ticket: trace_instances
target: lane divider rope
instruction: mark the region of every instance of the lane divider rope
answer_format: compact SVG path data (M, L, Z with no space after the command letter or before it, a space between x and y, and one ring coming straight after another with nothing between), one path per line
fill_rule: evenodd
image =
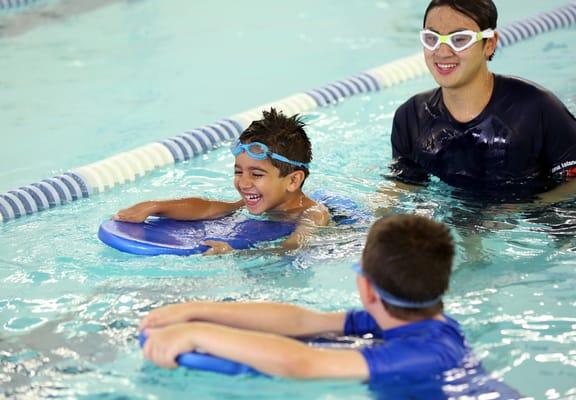
M317 108L336 104L345 98L359 94L378 91L411 79L417 78L426 74L427 70L422 54L418 53L413 55L382 65L346 79L336 81L326 85L248 110L217 122L187 131L181 134L128 151L72 170L63 174L4 193L0 193L0 223L51 208L105 191L127 182L132 182L152 171L176 163L185 161L218 147L224 142L236 139L253 120L261 118L262 111L274 107L288 115L306 112ZM498 47L506 47L545 32L576 25L576 0L566 5L508 25L498 29L500 36ZM36 0L0 0L0 8L33 2Z
M0 10L9 9L15 9L27 7L33 5L39 1L40 0L0 0Z

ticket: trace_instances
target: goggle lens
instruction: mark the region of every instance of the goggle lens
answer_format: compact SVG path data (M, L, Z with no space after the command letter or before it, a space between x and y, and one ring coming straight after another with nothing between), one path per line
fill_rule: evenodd
M263 160L267 158L269 150L267 146L262 143L256 142L245 144L238 142L234 142L231 147L231 151L234 156L238 156L243 150L253 159L259 160Z
M438 46L440 40L439 36L435 34L432 32L427 31L423 31L421 35L421 39L423 43L428 49L435 48Z
M475 35L465 34L460 33L456 33L450 36L449 37L449 41L452 45L453 48L457 49L461 49L465 48L475 39Z
M249 155L253 158L261 159L262 160L266 158L267 157L268 149L265 145L258 143L251 143L247 145L246 146L246 150Z

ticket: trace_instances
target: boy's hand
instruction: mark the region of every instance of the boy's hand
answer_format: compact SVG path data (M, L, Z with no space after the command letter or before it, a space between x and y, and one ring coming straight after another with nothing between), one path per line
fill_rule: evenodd
M160 367L169 368L175 368L178 366L175 360L177 356L183 353L193 351L195 347L194 343L191 341L189 333L193 325L184 323L171 325L167 327L156 329L150 329L146 330L147 339L143 349L144 357Z
M178 304L173 304L152 310L140 321L140 330L148 328L157 328L172 324L188 322L190 320L189 316L190 314L191 304L187 303L182 303Z
M143 202L132 206L125 209L120 210L117 214L113 216L113 220L128 222L137 223L143 222L148 216L154 214L154 202Z
M207 255L224 254L231 252L234 250L228 243L220 241L211 240L207 240L202 242L203 245L210 246L211 248L204 252L203 255Z

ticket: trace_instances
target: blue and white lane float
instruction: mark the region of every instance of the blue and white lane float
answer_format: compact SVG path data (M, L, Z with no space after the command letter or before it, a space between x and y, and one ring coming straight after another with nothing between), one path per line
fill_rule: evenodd
M150 256L167 254L183 256L202 253L209 249L203 242L207 240L215 240L228 243L233 249L239 250L253 248L259 243L277 240L290 235L295 230L296 222L266 220L246 217L238 214L211 220L179 221L163 218L152 217L141 223L132 223L110 220L103 222L100 226L98 233L99 239L110 247L127 253ZM328 208L334 223L339 226L363 223L369 223L372 218L371 213L361 208L353 200L322 190L317 190L310 193L310 197Z
M0 222L11 220L22 216L28 215L102 192L124 183L133 181L156 169L189 159L217 147L226 141L237 138L252 120L261 118L261 111L274 107L288 115L307 112L316 108L336 104L344 98L363 93L377 91L426 74L427 69L421 52L415 55L397 60L369 70L347 79L341 80L258 107L216 122L155 143L149 144L72 170L64 174L0 194ZM576 0L566 5L508 25L497 29L500 35L498 47L503 48L543 33L576 25ZM0 7L5 7L30 4L33 0L0 0Z
M19 9L27 7L29 7L36 4L40 0L0 0L0 10L11 9Z

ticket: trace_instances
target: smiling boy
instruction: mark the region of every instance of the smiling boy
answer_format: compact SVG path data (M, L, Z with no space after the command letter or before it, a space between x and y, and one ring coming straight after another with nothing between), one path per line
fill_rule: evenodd
M283 242L282 247L286 249L295 249L301 246L314 227L327 225L329 221L329 213L326 207L313 201L302 192L303 184L309 174L309 165L312 159L311 143L304 130L304 124L297 116L287 117L273 109L263 112L263 119L253 122L232 145L231 150L235 157L234 174L234 185L241 197L239 200L231 202L194 198L142 202L120 211L112 218L121 221L139 223L152 215L181 220L215 219L231 214L244 207L252 214L257 215L267 214L271 219L280 219L298 222L294 232ZM208 240L204 243L212 248L204 254L226 253L234 249L225 242Z

